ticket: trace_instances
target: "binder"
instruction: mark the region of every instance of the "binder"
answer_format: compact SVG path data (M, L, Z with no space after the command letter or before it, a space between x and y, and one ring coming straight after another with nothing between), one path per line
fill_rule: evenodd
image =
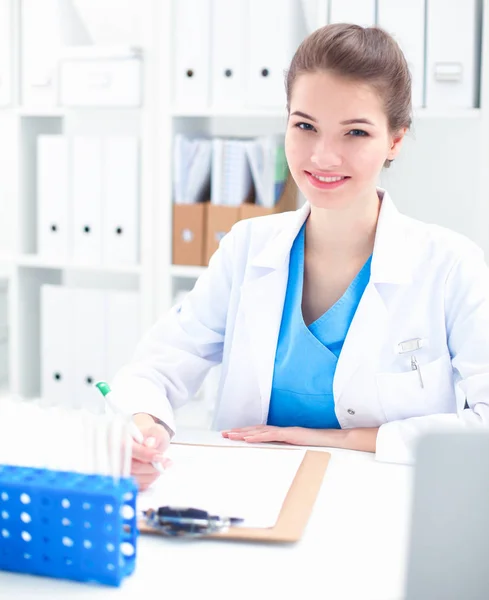
M378 0L377 24L394 36L405 56L412 75L412 101L414 109L424 106L424 67L425 45L425 0Z
M246 31L242 24L246 21L247 7L247 0L236 0L232 3L228 0L212 0L212 21L211 74L211 90L212 104L217 107L235 107L242 106L244 102L245 84L245 68L246 62L245 53Z
M450 108L471 108L478 105L479 70L477 57L480 46L479 24L481 21L479 12L480 8L478 0L468 0L464 3L442 0L428 0L427 9L427 57L426 106L431 109Z
M72 289L49 285L42 285L41 290L41 397L50 403L71 404L75 384L74 361L74 342L72 338L73 324L73 311L74 293Z
M57 79L56 58L57 48L60 44L60 33L57 23L57 16L58 2L54 0L46 0L42 2L35 0L24 0L21 4L21 18L22 40L21 57L22 63L21 67L22 81L22 104L34 106L57 106Z
M174 88L174 103L177 108L200 107L205 107L209 105L210 85L210 49L211 37L210 33L211 15L211 0L179 0L173 3L174 11L174 54L175 60L173 90Z
M69 149L67 138L59 135L40 135L37 142L37 253L44 257L51 257L60 260L67 260L71 253L71 225L69 195L70 168Z
M73 206L73 258L75 262L93 264L100 264L102 259L102 143L100 137L76 136L72 140L73 147L72 158L72 182L71 195Z
M0 107L4 107L10 105L12 101L12 78L13 68L12 70L13 55L12 51L13 43L11 32L13 28L12 17L12 4L11 0L0 0Z
M71 291L73 299L73 326L71 330L71 337L65 338L65 344L64 353L73 353L74 363L74 379L71 394L74 398L74 405L78 408L85 408L92 412L103 412L103 400L94 386L96 382L104 379L106 370L106 341L105 337L106 317L105 294L104 290L88 289L76 289Z
M106 139L104 143L104 174L103 178L104 202L103 229L103 262L107 264L137 264L139 260L139 160L138 138L130 136L113 136Z
M142 336L142 331L140 303L140 294L132 291L111 291L106 293L105 304L105 342L106 358L104 378L111 381L119 369L130 361Z
M328 20L328 9L329 7L328 0L301 0L302 10L303 8L308 34L327 24Z
M248 11L246 43L246 54L248 61L246 79L246 105L250 108L285 108L286 102L284 83L284 72L289 66L291 60L298 46L307 34L307 26L302 5L296 0L285 0L279 4L260 0L248 0Z
M208 535L206 538L230 540L228 539L241 540L290 543L298 541L301 537L306 526L313 508L330 460L330 454L327 452L307 450L285 499L278 519L274 527L260 529L241 527L230 527L227 531ZM139 519L138 524L139 532L149 534L158 534L159 532L148 525L144 519ZM247 451L246 447L236 446L234 451ZM270 453L277 450L273 448L269 448Z
M329 23L353 23L365 27L369 27L375 25L376 17L375 10L376 12L375 0L330 0Z

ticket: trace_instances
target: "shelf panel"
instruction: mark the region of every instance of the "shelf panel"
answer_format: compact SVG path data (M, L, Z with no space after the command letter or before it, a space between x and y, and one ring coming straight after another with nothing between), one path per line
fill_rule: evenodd
M208 107L210 108L182 109L174 108L171 112L171 116L175 117L196 118L207 118L212 117L217 118L221 117L250 118L256 117L263 118L286 119L287 117L285 110L275 109L260 109L218 108ZM481 108L453 109L440 109L418 108L413 110L413 115L415 119L440 119L479 118L482 113Z
M141 265L100 265L77 263L66 261L59 261L34 255L24 255L16 258L15 261L18 266L31 268L81 271L99 273L115 273L137 275L141 273Z
M64 117L66 114L66 110L61 107L30 107L20 106L15 109L15 111L19 116L32 117Z
M233 108L224 108L210 107L208 108L183 109L174 108L171 112L171 116L176 117L192 117L196 118L209 117L227 117L246 118L261 117L266 118L287 119L287 112L283 109L255 109Z
M179 278L183 278L196 279L206 271L207 267L197 266L171 265L170 268L170 272L173 277Z

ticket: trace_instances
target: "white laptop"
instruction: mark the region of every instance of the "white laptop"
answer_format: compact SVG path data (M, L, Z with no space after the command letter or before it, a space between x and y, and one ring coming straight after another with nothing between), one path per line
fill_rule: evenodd
M489 432L465 432L432 434L421 439L417 450L410 544L406 586L406 600L489 600Z

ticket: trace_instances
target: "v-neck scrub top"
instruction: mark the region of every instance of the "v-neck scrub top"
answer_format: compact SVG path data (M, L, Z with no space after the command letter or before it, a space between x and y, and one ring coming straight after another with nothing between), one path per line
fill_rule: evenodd
M338 359L349 328L362 296L370 278L371 256L367 261L340 299L328 310L308 327L304 321L302 313L302 298L303 294L305 223L295 240L290 252L288 282L276 353L269 411L267 424L279 426L297 426L322 429L341 428L336 416L333 392L333 379Z

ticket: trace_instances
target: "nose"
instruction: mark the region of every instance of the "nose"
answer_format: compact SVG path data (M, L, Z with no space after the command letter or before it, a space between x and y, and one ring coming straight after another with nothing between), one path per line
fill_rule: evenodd
M315 164L319 170L330 170L335 167L339 167L342 163L341 155L332 141L325 138L317 139L316 145L315 143L311 157L311 162Z

